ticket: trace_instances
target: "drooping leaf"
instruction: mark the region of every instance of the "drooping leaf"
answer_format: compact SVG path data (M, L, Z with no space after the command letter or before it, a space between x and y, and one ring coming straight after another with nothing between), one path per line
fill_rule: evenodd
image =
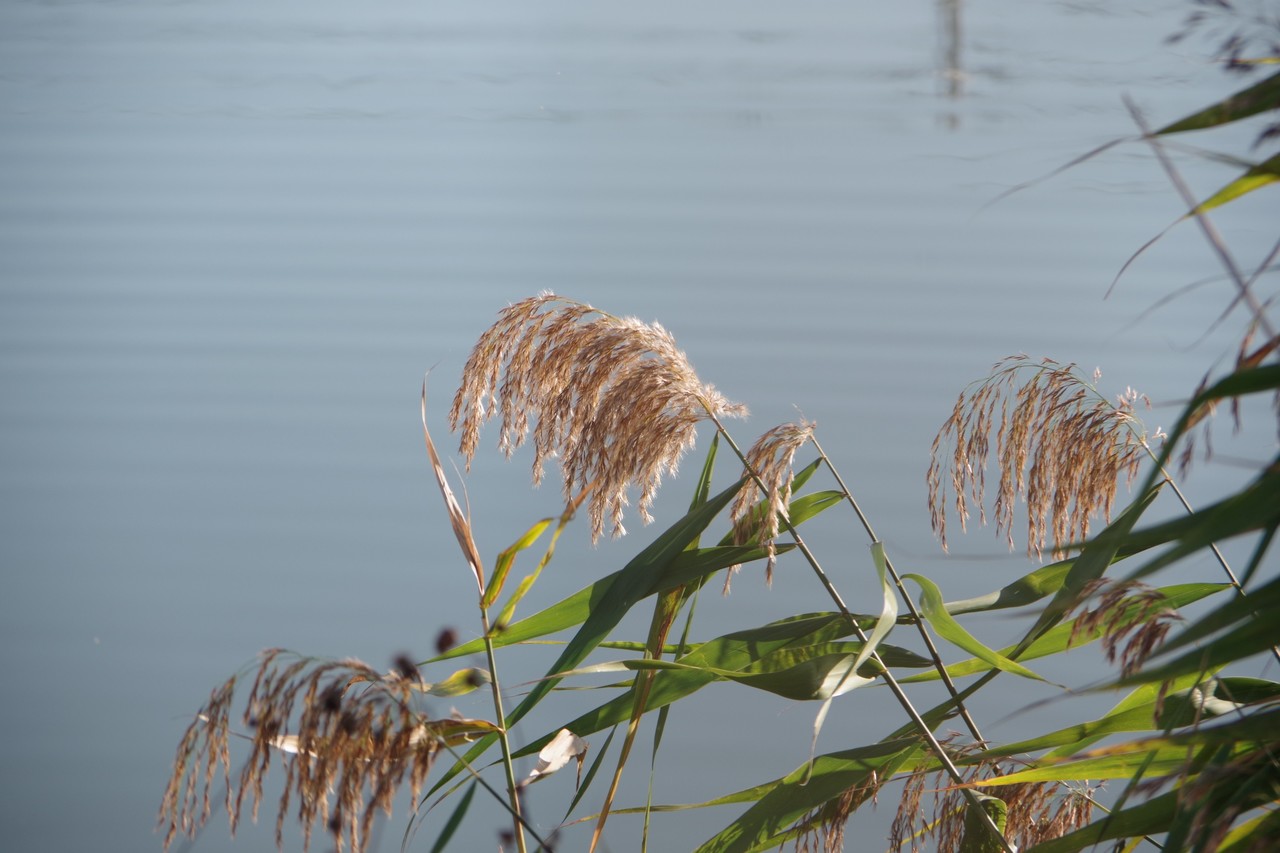
M976 612L981 612L1025 606L1056 592L1062 585L1073 564L1074 559L1067 559L1042 567L995 591L978 597L945 603L945 610L953 616Z
M997 669L1039 681L1046 681L1042 677L1015 661L987 647L970 634L946 610L940 589L929 578L916 574L904 574L904 578L911 579L921 587L920 609L923 616L940 636Z
M571 761L576 759L580 770L583 763L588 746L586 742L568 729L561 729L551 741L539 751L537 763L526 778L527 784L550 775L561 769Z
M875 652L880 642L889 634L895 623L898 612L898 603L895 589L887 574L887 563L883 542L877 541L871 544L872 560L882 592L883 601L882 609L877 621L853 667L854 672Z
M455 697L467 694L482 686L489 684L492 680L490 673L486 670L476 667L467 667L452 674L444 680L416 685L416 689L420 689L430 695L441 697Z

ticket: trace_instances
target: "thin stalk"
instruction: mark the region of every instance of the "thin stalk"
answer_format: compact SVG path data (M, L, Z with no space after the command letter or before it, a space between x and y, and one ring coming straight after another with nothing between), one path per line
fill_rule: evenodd
M1133 119L1141 131L1143 138L1150 146L1175 189L1194 216L1202 232L1239 291L1238 296L1249 306L1255 320L1268 337L1274 337L1276 333L1268 318L1227 248L1225 242L1208 216L1199 208L1199 204L1133 101L1126 96L1124 102Z
M965 782L958 769L914 706L901 686L874 650L870 657L881 669L881 676L895 697L927 742L948 774L957 785L963 786ZM789 520L783 516L781 522L840 612L848 621L856 637L865 645L868 641L857 620L847 606L817 559ZM982 816L983 824L1006 853L1016 853L1015 849L982 807L975 793L967 787L960 787L961 792L970 807ZM745 455L713 412L707 407L708 416L760 488L767 493L767 488L757 473L750 465Z
M956 703L960 715L976 741L985 744L985 739L960 697L959 693L946 668L921 616L887 554L885 564L913 620L944 685ZM879 541L867 517L815 436L811 439L821 458L833 475L843 495L852 508L870 539L874 542Z
M512 756L506 726L506 718L503 705L489 618L486 610L482 605L480 608L484 642L489 669L491 676L490 684L496 718L502 723L498 732L507 784L509 803L513 818L513 829L519 853L528 853L524 833L524 820L522 816L518 789L515 777Z

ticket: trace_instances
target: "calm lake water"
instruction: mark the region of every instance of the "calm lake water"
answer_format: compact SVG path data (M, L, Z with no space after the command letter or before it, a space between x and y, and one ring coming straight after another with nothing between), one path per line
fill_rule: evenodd
M1173 120L1238 86L1203 59L1203 43L1163 44L1191 6L1181 2L674 4L137 3L6 3L0 10L0 556L0 659L7 685L0 709L0 826L10 850L155 851L154 818L177 738L212 686L270 646L386 664L399 651L425 656L441 626L474 636L473 596L425 460L417 413L421 376L433 368L430 425L444 446L447 403L470 345L505 304L547 289L669 327L705 379L754 410L740 441L801 412L813 421L900 564L932 574L951 598L988 590L1029 569L987 532L972 534L945 560L928 529L923 480L930 441L961 389L1001 356L1021 352L1102 369L1108 392L1135 385L1157 401L1149 425L1165 424L1205 370L1228 359L1242 325L1236 314L1206 334L1230 295L1217 280L1148 311L1174 289L1220 273L1193 227L1176 228L1102 298L1123 261L1182 210L1147 151L1130 144L995 203L993 198L1133 129L1119 96L1129 93L1157 124ZM675 709L657 774L659 802L701 801L784 774L806 758L814 709L722 685ZM506 464L492 452L465 482L485 555L496 554L537 518L558 511L555 489L527 490L527 456ZM703 637L828 605L799 565L785 565L770 591L749 570L729 597L704 599L695 633ZM527 607L544 606L622 563L652 534L633 522L629 538L592 547L572 530ZM882 695L862 690L837 703L819 746L834 749L879 738L899 718ZM871 594L864 549L846 517L813 533L852 602ZM1274 194L1225 211L1220 223L1247 268L1274 240ZM1274 440L1263 431L1224 448L1224 460L1197 468L1192 491L1211 497L1245 474L1230 459L1260 459ZM689 849L733 818L724 809L662 817L654 831L658 849ZM231 842L220 814L194 850L270 850L272 818ZM1045 712L1009 716L1011 699L980 707L995 739L1044 729ZM572 781L555 778L531 792L534 817L553 826L568 805ZM1184 153L1178 162L1201 194L1228 181L1230 169ZM465 849L493 849L498 816L487 808L464 827ZM505 663L510 684L542 675L545 653L514 651ZM667 484L655 530L677 518L691 487L688 475ZM612 850L636 849L637 824L611 821ZM642 802L646 759L638 759L622 805ZM403 808L384 831L379 850L399 848ZM529 741L557 720L531 717L514 736ZM570 693L556 705L570 716L597 699ZM1016 624L993 619L990 642L1011 640ZM885 804L862 832L877 838L893 809ZM414 849L428 849L441 819L432 814ZM1243 151L1238 133L1195 142Z

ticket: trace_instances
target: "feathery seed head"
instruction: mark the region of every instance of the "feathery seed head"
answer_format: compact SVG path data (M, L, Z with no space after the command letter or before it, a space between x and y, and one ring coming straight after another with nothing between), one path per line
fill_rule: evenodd
M928 765L923 765L908 777L890 835L890 850L919 851L926 840L934 842L927 848L942 853L953 853L972 848L971 840L965 837L969 831L987 832L985 828L965 823L968 806L960 791L943 770L930 771ZM1094 803L1093 789L1048 782L988 786L984 790L1004 803L1004 833L1015 849L1023 850L1064 835L1090 822ZM1000 767L991 760L981 760L968 766L964 775L968 784L1000 775ZM942 741L957 761L982 750L979 744L957 744L954 734ZM927 786L933 790L932 808L927 812L921 807L929 777L934 781Z
M781 522L789 518L788 509L794 477L793 460L798 449L813 439L815 424L802 420L773 427L761 435L747 453L746 483L736 497L731 509L731 516L734 522L734 544L742 545L756 540L767 549L766 582L771 583L777 555L776 542ZM725 592L729 590L729 581L738 567L734 566L726 575ZM765 502L761 508L755 505L763 493Z
M1027 551L1039 557L1048 542L1057 555L1067 543L1086 539L1094 516L1109 520L1120 479L1133 482L1146 451L1145 436L1134 408L1148 400L1130 387L1112 403L1080 376L1074 365L1063 365L1048 359L1033 364L1026 356L1012 356L997 363L988 377L962 394L933 442L927 480L932 525L946 549L948 507L954 510L964 528L969 517L969 500L978 506L981 522L985 524L985 470L991 454L990 437L995 434L995 454L1000 477L994 508L996 529L1005 533L1010 548L1014 547L1013 528L1016 503L1024 500L1027 508Z
M347 845L356 853L365 850L377 811L389 814L396 793L407 777L415 801L443 739L459 729L454 721L432 722L412 707L417 669L407 660L397 661L398 677L387 678L357 660L323 661L302 658L289 662L281 649L263 653L242 716L252 748L235 785L231 781L228 742L237 676L217 688L182 737L159 814L166 850L179 833L192 837L210 816L213 779L221 765L226 794L225 806L233 834L247 806L254 821L263 798L263 783L273 757L284 754L285 781L276 820L277 845L283 847L283 822L295 797L306 850L315 824L327 827L339 852Z
M481 424L497 415L501 420L499 448L509 456L533 433L533 481L540 483L546 461L555 457L560 462L565 500L572 503L578 493L592 489L588 510L594 540L602 534L607 516L614 536L623 533L623 515L632 486L640 489L638 510L645 523L662 476L676 472L682 454L694 444L697 424L710 416L745 416L746 408L726 400L713 386L702 383L668 331L659 325L610 315L587 305L546 293L508 306L478 341L465 366L450 414L451 426L461 434L460 450L469 465L477 449Z
M1102 647L1109 663L1120 662L1122 677L1136 673L1163 642L1175 622L1181 621L1181 615L1170 605L1165 593L1136 581L1123 582L1098 579L1087 584L1082 591L1081 602L1076 606L1082 611L1075 621L1070 639L1073 644L1079 636L1101 636ZM1089 610L1086 603L1096 597L1096 605Z

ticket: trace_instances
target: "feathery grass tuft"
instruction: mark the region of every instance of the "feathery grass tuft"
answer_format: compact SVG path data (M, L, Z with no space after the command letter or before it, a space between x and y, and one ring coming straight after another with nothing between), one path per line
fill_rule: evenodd
M469 465L478 447L480 426L498 413L502 416L499 446L508 456L533 432L533 482L539 484L547 459L560 458L565 502L573 502L580 492L594 490L588 505L593 541L602 535L607 515L614 536L624 534L623 515L631 486L642 490L637 509L646 523L652 519L649 510L664 474L674 474L685 451L693 446L698 423L710 416L745 416L746 407L729 402L710 385L702 383L670 334L659 325L609 315L585 304L546 293L510 305L480 338L467 361L450 414L451 427L461 432L460 450Z
M926 848L941 853L954 853L974 849L984 849L981 845L973 846L974 838L966 839L966 834L977 830L972 821L965 821L970 807L962 797L960 789L950 785L948 774L925 765L909 776L891 830L889 850L915 852ZM1093 791L1053 782L1009 784L991 790L998 795L1005 837L1020 851L1057 838L1089 823L1094 808ZM979 761L968 768L964 776L969 784L985 778L998 769L992 761ZM956 758L981 751L981 745L973 743L956 746L956 735L945 740ZM933 791L931 807L927 813L921 804L927 788Z
M734 544L741 545L757 539L766 550L766 580L770 585L777 558L776 543L781 522L789 520L789 505L794 477L793 463L796 452L805 444L813 440L815 424L802 420L780 425L765 432L746 453L746 481L731 507L731 516L734 522ZM752 510L762 494L761 483L766 504L762 518L757 518ZM729 590L730 579L739 567L735 567L726 575L725 592Z
M1128 676L1138 671L1164 640L1174 623L1183 620L1162 592L1139 582L1124 582L1099 579L1088 583L1082 591L1082 602L1097 596L1096 606L1081 613L1075 620L1069 643L1074 643L1077 637L1101 634L1102 647L1109 663L1120 662L1122 676Z
M283 822L295 797L306 850L316 821L322 822L340 852L347 844L354 853L365 851L377 810L390 814L393 801L406 776L415 800L444 738L443 732L465 730L465 725L451 720L431 722L413 708L412 698L419 685L416 667L406 661L385 677L359 660L319 661L305 658L291 659L279 649L264 652L241 718L253 747L236 784L232 785L228 747L236 675L217 688L188 728L179 745L159 816L166 850L179 833L193 837L211 814L210 788L221 764L226 788L225 803L233 834L248 804L255 821L263 798L263 784L273 757L284 752L285 781L276 820L277 846L283 845Z
M1027 508L1027 554L1040 557L1048 541L1057 557L1066 544L1086 539L1094 516L1109 520L1120 480L1132 483L1147 452L1142 427L1135 414L1136 404L1150 402L1131 388L1112 402L1098 392L1094 384L1081 377L1073 364L1063 365L1047 358L1036 364L1021 354L996 362L990 375L961 394L951 414L934 439L927 478L929 507L934 531L947 548L947 506L951 502L964 530L970 514L969 501L977 505L981 523L986 524L985 477L993 433L1000 479L994 507L996 531L1004 532L1011 550L1015 545L1013 534L1016 502L1024 500Z

